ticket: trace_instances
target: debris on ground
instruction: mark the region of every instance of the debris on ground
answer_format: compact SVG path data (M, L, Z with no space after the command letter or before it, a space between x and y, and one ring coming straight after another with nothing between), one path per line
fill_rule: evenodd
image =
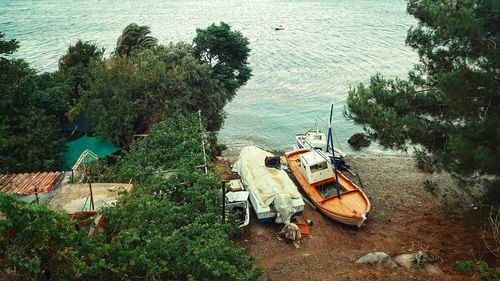
M355 263L360 264L371 264L369 265L375 264L379 264L383 262L384 262L388 265L393 268L397 267L397 263L387 254L383 252L372 252L358 259Z
M416 268L423 266L428 260L428 256L420 250L419 252L411 254L402 254L396 257L395 260L399 265L407 269L413 268L414 267L418 267Z
M287 239L291 240L296 249L300 248L300 244L301 234L299 227L294 223L286 223L282 230L278 233L284 235Z

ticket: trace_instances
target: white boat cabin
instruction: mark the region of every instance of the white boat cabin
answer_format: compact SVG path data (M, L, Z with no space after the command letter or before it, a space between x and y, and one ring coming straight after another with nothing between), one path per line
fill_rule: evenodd
M319 149L326 152L327 140L326 134L318 130L310 130L312 131L307 131L305 134L297 135L297 140L303 144L309 144L313 147L311 148ZM309 145L304 145L302 146L305 147L309 147Z
M327 142L328 140L326 134L318 130L310 130L304 134L300 134L296 135L297 145L298 148L311 148L319 150L326 152L327 148ZM335 147L334 150L336 157L344 157L347 155L342 151Z
M312 151L305 153L300 156L300 162L298 166L300 173L305 177L309 184L311 184L319 182L335 176L331 163L329 163L329 157L325 155L322 151Z

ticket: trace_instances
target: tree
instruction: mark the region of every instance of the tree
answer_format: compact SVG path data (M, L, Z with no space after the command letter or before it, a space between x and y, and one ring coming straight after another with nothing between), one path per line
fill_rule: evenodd
M91 78L90 66L94 62L101 62L103 59L104 49L99 48L97 45L89 41L78 40L74 45L70 45L66 54L59 59L59 72L60 72L67 76L69 86L71 87L71 105L73 106L77 105L81 98L82 92L83 91L88 89L88 83Z
M74 100L72 98L72 87L66 74L59 71L47 72L34 76L35 89L31 96L34 104L38 107L44 109L46 115L53 116L56 118L59 124L63 124L68 121L67 114L68 112L74 104Z
M368 86L361 84L349 92L347 114L356 121L369 126L368 132L385 146L401 149L407 149L409 145L416 145L431 155L446 168L453 171L466 174L475 172L500 176L500 149L498 145L500 141L500 2L495 0L434 1L428 0L410 0L406 11L419 20L418 25L409 30L406 43L417 51L421 61L409 74L408 80L393 80L385 79L379 74L372 77Z
M74 45L70 45L66 54L62 56L59 60L59 71L67 71L73 68L78 67L83 67L87 68L90 67L92 61L101 60L105 50L102 47L101 49L95 44L89 41L78 40Z
M42 94L36 94L39 89L37 85L38 78L35 71L24 61L20 59L9 59L2 56L14 53L19 45L15 40L8 41L0 40L0 46L8 46L2 49L0 64L0 108L0 153L1 157L0 166L0 173L57 170L61 162L60 153L64 145L61 135L59 123L54 115L49 115L40 102Z
M145 50L127 58L113 57L107 65L96 65L93 70L92 75L95 79L91 81L84 102L85 110L96 123L97 133L121 145L127 145L132 139L132 134L145 133L155 123L164 120L179 112L196 112L201 108L202 112L211 128L220 128L223 121L223 108L226 103L225 91L220 82L212 77L209 66L200 62L193 57L191 45L180 43L167 46L159 46L154 50Z
M135 23L131 23L123 30L122 35L118 39L114 54L123 57L129 57L135 49L142 49L152 48L156 46L158 41L155 37L149 35L151 32L149 26L140 26Z
M193 39L194 47L194 53L197 58L202 61L209 64L212 68L212 72L214 77L224 84L227 91L227 96L226 98L229 102L235 95L237 90L246 83L251 76L251 69L248 65L248 58L250 50L248 39L242 35L239 31L232 31L228 24L221 22L220 25L211 24L207 29L196 29L197 36Z
M1 32L0 33L0 61L6 59L5 55L6 56L10 55L17 51L19 47L19 42L14 39L7 41L4 40L5 34Z
M221 23L220 27L213 25L206 30L196 30L199 34L195 40L196 46L183 43L164 45L156 45L156 40L148 39L149 28L132 24L127 27L119 38L115 54L119 55L112 58L104 64L96 64L89 75L92 79L89 85L83 104L84 110L96 124L97 133L120 145L126 145L130 143L133 134L144 133L156 122L168 119L170 115L180 112L196 112L200 110L207 123L208 130L215 131L221 129L225 116L224 107L235 94L237 89L250 78L250 69L247 64L248 51L248 40L238 32L232 31L227 24ZM154 48L146 48L148 42L154 42ZM195 55L202 54L202 58Z
M140 115L140 108L139 103L144 89L137 72L132 64L121 58L113 59L109 68L104 65L96 65L92 70L92 75L96 78L90 82L89 89L85 94L82 102L84 111L88 114L89 118L96 123L96 133L106 138L118 145L126 145L132 140L132 136L136 131L136 124Z

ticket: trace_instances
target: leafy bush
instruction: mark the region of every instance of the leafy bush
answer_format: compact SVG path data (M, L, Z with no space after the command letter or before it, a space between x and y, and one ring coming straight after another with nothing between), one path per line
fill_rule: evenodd
M80 255L87 247L91 248L91 243L86 238L85 233L77 231L67 214L55 212L42 205L19 202L10 196L6 196L0 192L0 271L10 277L6 279L17 280L73 280L81 277L79 273L85 263L85 256Z
M192 125L198 118L194 115L173 116L167 121L156 124L146 138L134 142L129 151L117 161L116 166L108 166L103 162L96 162L91 169L103 172L96 179L134 179L134 193L121 195L118 205L100 211L107 221L105 229L92 237L87 237L85 232L78 232L66 215L54 212L43 206L20 203L9 197L0 196L0 210L7 219L0 220L0 269L11 274L15 279L40 280L139 280L257 280L262 272L252 269L252 261L246 258L242 249L236 248L229 237L230 225L221 221L220 182L219 176L211 172L207 175L196 166L202 163L203 156L200 144L201 127ZM166 169L174 171L165 174Z
M108 220L106 236L109 241L96 251L94 261L87 271L89 277L98 279L119 280L124 276L131 278L141 277L150 280L257 280L261 271L252 269L252 261L245 258L243 251L234 247L229 237L229 225L220 221L221 208L219 198L219 177L211 172L207 176L196 166L203 162L200 144L200 127L191 125L197 120L196 115L177 116L153 126L148 137L134 142L129 150L113 169L117 178L133 178L135 185L134 192L123 199L123 204L115 207L104 209L103 214ZM169 174L163 173L167 169L176 171Z
M487 263L483 262L471 263L473 262L457 262L454 267L458 270L466 271L468 270L472 270L476 271L477 277L479 281L497 281L499 280L500 272L500 268L496 268L490 267Z

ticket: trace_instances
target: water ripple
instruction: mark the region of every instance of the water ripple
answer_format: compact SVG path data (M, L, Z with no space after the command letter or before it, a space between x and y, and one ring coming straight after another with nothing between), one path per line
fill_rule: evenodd
M375 1L363 0L273 1L265 0L243 1L222 0L204 1L116 1L0 0L0 29L9 38L17 38L21 43L21 48L17 55L26 59L39 71L50 71L56 69L58 59L66 50L69 45L80 39L98 42L110 54L122 29L131 22L149 25L154 35L163 42L176 41L191 41L195 35L195 27L205 27L214 22L226 21L250 39L252 52L250 60L254 76L226 108L228 117L219 137L224 141L238 145L255 144L268 148L284 149L291 148L294 134L312 128L316 117L327 118L330 102L335 101L334 126L337 137L345 150L347 138L361 129L342 116L347 90L358 83L366 81L378 70L388 77L397 76L405 77L408 71L417 60L415 53L404 45L407 30L414 22L405 12L405 0L385 0ZM275 31L276 26L283 26L285 30Z

